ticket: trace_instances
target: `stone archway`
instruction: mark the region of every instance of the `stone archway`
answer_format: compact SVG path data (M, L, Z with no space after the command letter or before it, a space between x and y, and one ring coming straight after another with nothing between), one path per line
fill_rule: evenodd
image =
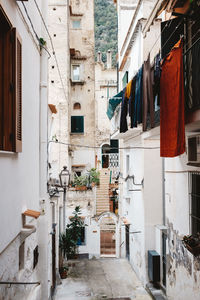
M100 255L104 257L115 257L116 255L116 228L117 218L111 213L105 213L101 215L99 219L100 227Z

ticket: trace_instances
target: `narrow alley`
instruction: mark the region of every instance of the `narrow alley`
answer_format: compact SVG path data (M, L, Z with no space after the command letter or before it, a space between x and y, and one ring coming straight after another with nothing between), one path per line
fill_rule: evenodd
M58 286L55 300L99 300L103 299L116 300L150 300L151 298L145 290L135 274L127 260L123 259L107 258L103 259L81 260L77 260L73 261L75 265L71 268L69 268L69 274L67 279L62 280L62 284Z

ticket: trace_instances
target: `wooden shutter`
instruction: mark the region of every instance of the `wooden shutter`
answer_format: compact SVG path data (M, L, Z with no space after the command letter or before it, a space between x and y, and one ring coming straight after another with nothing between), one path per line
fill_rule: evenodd
M13 151L13 94L14 90L13 79L13 68L12 41L12 30L9 30L4 32L3 43L3 99L2 97L3 105L2 111L3 113L3 125L2 123L3 128L2 133L3 131L3 145L2 150L7 151Z
M14 48L13 55L15 63L14 64L14 85L15 89L14 98L14 107L13 111L14 123L13 133L14 131L14 151L17 152L22 152L22 46L21 39L17 32L15 28L13 29L14 41Z

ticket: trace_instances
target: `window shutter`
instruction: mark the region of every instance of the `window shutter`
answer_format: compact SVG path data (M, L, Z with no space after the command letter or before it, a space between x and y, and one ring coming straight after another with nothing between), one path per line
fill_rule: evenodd
M13 94L14 90L13 83L13 78L12 57L12 32L13 31L9 30L5 32L3 39L3 94L3 99L2 97L3 103L2 111L3 113L3 122L2 127L3 137L2 150L9 151L13 151L13 113L12 115L13 107Z
M74 133L83 133L84 131L84 117L82 116L72 116L71 119L71 132Z
M15 88L14 99L14 108L13 112L14 120L14 131L13 129L14 135L14 151L17 152L22 152L22 46L21 39L17 32L15 28L13 29L14 37L14 51L13 55L15 59L15 62L14 66L15 70L14 75L14 84Z
M180 36L184 34L184 19L181 24L181 20L180 18L176 18L161 23L161 33L162 31L161 38L161 55L163 59L171 50L175 44L179 41L180 37Z

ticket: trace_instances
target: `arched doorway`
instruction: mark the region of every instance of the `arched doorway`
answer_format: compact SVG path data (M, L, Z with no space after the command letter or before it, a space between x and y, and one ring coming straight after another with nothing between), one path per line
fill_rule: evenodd
M100 255L106 257L115 257L116 255L116 225L115 221L112 217L111 215L104 215L100 220Z
M109 166L109 161L110 145L108 144L104 144L102 147L102 168L108 168Z

